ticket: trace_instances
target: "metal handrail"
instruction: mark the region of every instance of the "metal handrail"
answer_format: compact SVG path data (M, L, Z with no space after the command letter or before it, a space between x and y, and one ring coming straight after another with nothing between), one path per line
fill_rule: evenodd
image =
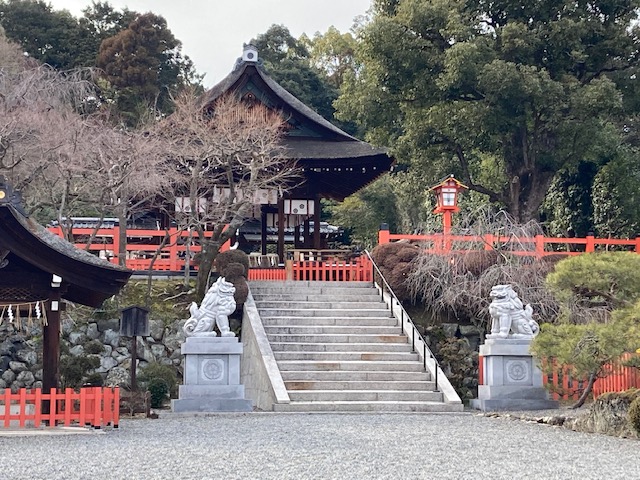
M438 371L441 367L437 359L428 347L424 337L417 328L415 324L406 311L386 280L379 268L373 259L369 251L365 249L365 253L371 262L374 270L373 277L375 283L375 272L382 281L381 288L381 296L383 301L386 287L390 295L390 312L392 317L395 317L394 312L394 299L400 309L400 322L401 332L404 333L404 322L409 323L412 328L412 350L417 353L415 348L416 334L422 342L423 348L423 362L425 371L428 371L426 361L428 352L430 358L435 362L435 391L438 391Z

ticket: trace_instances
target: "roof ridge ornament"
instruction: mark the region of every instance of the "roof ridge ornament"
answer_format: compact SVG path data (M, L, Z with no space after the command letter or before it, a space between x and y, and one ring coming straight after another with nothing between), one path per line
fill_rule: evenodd
M252 43L243 44L243 48L242 61L249 63L257 63L259 58L258 55L258 50L256 46Z
M0 175L0 205L10 205L13 207L24 216L28 218L28 215L24 209L22 201L22 197L19 191L13 189L11 185L3 175Z

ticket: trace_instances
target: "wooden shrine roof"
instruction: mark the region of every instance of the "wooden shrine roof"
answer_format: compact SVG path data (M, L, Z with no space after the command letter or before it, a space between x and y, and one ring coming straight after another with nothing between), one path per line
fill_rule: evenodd
M218 98L228 92L239 93L241 97L250 95L270 108L282 112L286 117L290 127L283 140L289 157L297 160L298 164L304 171L306 181L290 195L304 195L312 198L316 195L341 200L362 188L390 169L393 161L384 148L375 147L350 135L331 123L286 90L268 75L259 62L247 62L239 59L233 71L204 95L204 106L210 105Z
M11 289L19 296L36 296L41 298L49 292L53 274L62 277L62 298L77 303L94 307L100 306L104 300L118 293L132 274L131 270L114 265L74 246L65 240L51 233L23 212L18 197L0 176L0 260L0 285L4 290ZM23 299L29 301L37 298Z

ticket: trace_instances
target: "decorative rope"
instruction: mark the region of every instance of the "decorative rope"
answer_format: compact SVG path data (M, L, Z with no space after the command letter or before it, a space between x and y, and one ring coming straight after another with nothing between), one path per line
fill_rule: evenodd
M43 300L39 300L34 302L6 304L0 304L1 309L0 316L0 324L2 324L5 318L17 329L22 329L25 325L32 327L37 320L43 327L44 326L48 325L45 306ZM21 312L27 310L27 317L21 316Z

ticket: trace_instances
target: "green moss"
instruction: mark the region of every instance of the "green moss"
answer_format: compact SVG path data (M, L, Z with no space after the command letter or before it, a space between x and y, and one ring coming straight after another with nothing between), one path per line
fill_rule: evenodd
M636 398L631 402L628 413L628 418L631 425L638 435L640 435L640 396L636 396Z

